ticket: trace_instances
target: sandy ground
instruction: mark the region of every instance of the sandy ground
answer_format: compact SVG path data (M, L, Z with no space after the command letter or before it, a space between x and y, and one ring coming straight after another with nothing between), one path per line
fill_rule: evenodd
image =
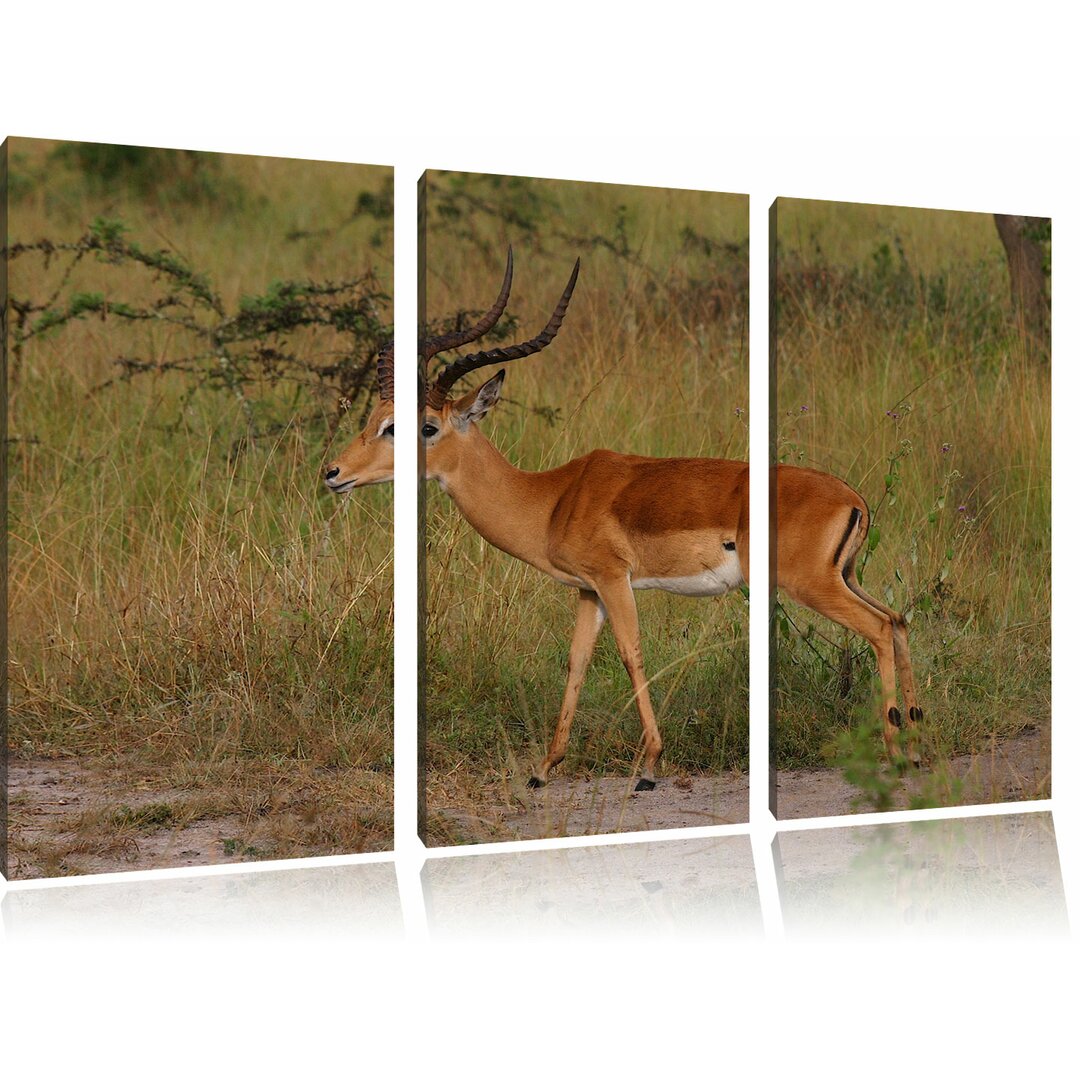
M993 742L982 753L961 755L948 761L948 774L962 783L963 794L960 804L1001 803L1050 797L1050 728L1040 730L1032 730L1013 738ZM842 815L869 811L867 806L852 806L859 792L847 783L836 768L777 772L777 818L781 820ZM919 794L926 780L925 772L916 769L902 783L893 808L906 810L910 796Z
M485 806L479 814L436 794L429 802L429 845L575 836L736 823L748 821L749 776L729 774L717 777L662 778L654 791L635 793L629 780L621 777L569 780L556 776L544 789L508 792L505 786L492 785L472 800ZM1045 798L1050 794L1050 728L993 743L983 753L963 755L948 761L947 776L962 783L961 804L996 803ZM839 768L821 768L779 772L777 787L778 819L837 816L869 811L869 806L856 804L860 791L846 782ZM893 809L909 809L911 798L920 795L929 777L926 770L915 770L899 784Z
M199 791L172 788L152 773L85 765L77 759L12 759L9 763L9 878L24 879L145 869L187 867L356 852L389 847L392 805L373 829L360 822L344 821L349 795L356 792L347 773L330 778L300 777L289 788L234 791L225 800ZM345 837L335 842L334 829ZM385 837L370 845L372 835Z
M121 770L99 771L72 759L10 761L10 878L15 879L153 868L202 866L283 857L355 852L365 833L337 845L326 837L326 811L316 796L300 788L278 801L266 797L228 810L206 804L206 795L171 788ZM486 806L480 814L458 805L429 803L430 844L484 842L696 827L745 822L748 818L749 776L730 774L714 777L662 778L655 791L635 793L625 777L570 780L557 777L545 788L507 793L506 787L491 787L475 800ZM1047 728L994 744L981 753L949 760L949 773L963 783L962 803L1009 802L1050 796L1050 736ZM853 806L858 793L835 768L779 773L777 798L779 819L846 815L867 809ZM917 771L904 780L894 808L906 808L908 797L918 794L926 775ZM343 786L332 795L333 815L349 813L350 788ZM389 803L382 828L389 835ZM157 817L162 805L168 806L168 819Z
M198 820L179 830L167 827L135 829L133 833L110 827L92 827L90 821L121 810L122 804L135 809L164 801L162 792L134 789L120 790L107 777L71 759L12 760L9 764L10 813L9 836L12 879L145 868L198 866L245 858L239 852L233 857L224 857L224 842L237 832L229 819Z
M539 791L526 789L508 798L502 789L492 787L483 798L484 808L481 816L456 807L428 805L434 826L431 845L443 844L435 838L444 827L460 843L559 837L719 825L748 821L749 783L747 774L714 776L661 780L654 791L633 792L634 780L622 776L571 780L557 777Z

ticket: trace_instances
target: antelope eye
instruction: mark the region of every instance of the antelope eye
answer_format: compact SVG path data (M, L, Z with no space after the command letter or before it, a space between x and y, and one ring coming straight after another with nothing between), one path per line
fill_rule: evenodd
M382 430L381 435L386 436L393 437L394 433L394 425L390 424Z
M423 437L430 438L438 433L439 428L431 424L424 424L421 432Z

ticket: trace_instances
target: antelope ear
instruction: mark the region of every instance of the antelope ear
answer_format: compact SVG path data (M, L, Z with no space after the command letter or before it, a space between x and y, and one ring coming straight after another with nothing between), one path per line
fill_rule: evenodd
M505 375L505 370L500 370L496 375L452 405L452 420L459 431L464 431L469 424L482 418L500 399L501 386Z

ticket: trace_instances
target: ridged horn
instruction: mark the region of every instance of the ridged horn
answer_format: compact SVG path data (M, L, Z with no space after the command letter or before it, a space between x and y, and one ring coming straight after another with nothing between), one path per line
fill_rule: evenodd
M380 399L386 401L394 401L394 343L390 342L378 355L376 366L377 379Z
M427 404L433 408L441 408L454 384L471 371L490 365L516 360L538 352L551 343L560 328L577 281L580 265L580 257L576 262L565 289L545 328L536 336L522 343L503 348L497 348L461 357L445 367L427 391Z
M496 323L503 313L510 293L513 273L513 260L512 247L508 247L507 260L503 283L499 294L494 304L482 318L471 328L425 339L420 343L419 352L425 363L439 353L471 343L488 332Z

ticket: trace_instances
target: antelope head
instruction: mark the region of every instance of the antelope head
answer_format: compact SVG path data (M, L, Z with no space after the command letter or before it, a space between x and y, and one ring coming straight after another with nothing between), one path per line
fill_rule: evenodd
M486 382L456 400L449 397L450 390L464 376L477 369L526 357L543 349L554 339L561 325L577 281L580 265L578 258L562 295L545 328L536 336L520 344L473 353L457 359L442 369L434 382L428 382L422 392L421 435L425 449L426 479L438 479L456 467L458 457L473 433L472 426L498 401L505 370L501 370ZM483 318L470 330L426 340L421 344L421 355L425 372L428 362L438 353L476 340L494 326L503 312L510 292L513 270L513 249L509 249L503 284L495 303Z
M324 479L328 488L338 494L345 494L355 487L391 481L394 477L394 345L392 343L379 354L376 367L379 390L379 399L372 411L363 430L327 468Z
M509 297L513 272L513 249L509 249L502 287L492 307L475 325L463 330L422 340L418 346L425 378L420 387L421 413L420 431L426 451L426 478L438 478L441 468L452 465L461 444L459 438L469 436L471 425L496 404L505 370L457 400L448 397L450 389L465 375L478 368L522 358L547 347L559 330L576 283L581 259L576 262L565 291L543 332L523 343L466 355L445 366L433 383L426 382L427 363L441 352L470 343L487 333L500 319ZM394 344L390 345L379 355L377 365L379 399L362 432L327 467L324 478L327 488L342 495L358 486L390 481L394 476Z

